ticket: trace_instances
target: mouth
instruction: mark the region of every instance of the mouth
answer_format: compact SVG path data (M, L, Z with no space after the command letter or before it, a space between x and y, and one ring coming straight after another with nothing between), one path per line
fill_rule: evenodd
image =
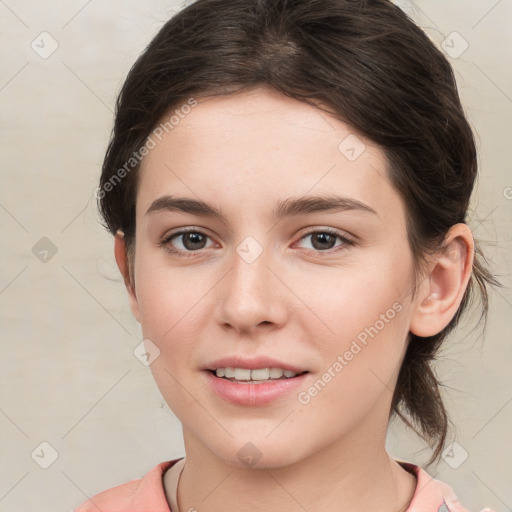
M238 406L263 406L282 403L283 400L292 400L293 394L299 387L303 387L310 374L310 370L306 370L304 366L287 361L284 356L280 359L261 355L256 357L249 357L238 354L234 354L208 363L202 368L205 382L212 392L222 399Z
M309 371L302 371L297 368L293 370L276 366L260 367L254 364L253 368L247 368L235 366L220 366L204 370L202 374L206 377L205 382L212 392L222 399L238 406L268 406L275 404L283 403L282 400L293 400L294 392L305 385L305 381L308 377Z

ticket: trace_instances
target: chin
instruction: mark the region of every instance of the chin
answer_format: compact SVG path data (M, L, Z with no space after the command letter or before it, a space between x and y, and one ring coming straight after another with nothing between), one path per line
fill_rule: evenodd
M301 461L307 456L300 441L294 441L291 437L287 436L277 437L273 440L267 439L260 435L255 435L252 442L250 436L234 437L227 443L218 444L218 439L214 444L209 446L209 450L226 464L240 468L263 469L279 468L291 465ZM301 451L297 450L297 445L301 446Z

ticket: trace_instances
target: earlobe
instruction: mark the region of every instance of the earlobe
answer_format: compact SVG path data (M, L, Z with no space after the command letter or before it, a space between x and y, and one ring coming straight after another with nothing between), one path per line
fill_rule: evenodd
M453 226L447 233L443 249L433 256L433 261L429 268L429 273L424 278L419 287L419 292L413 305L414 310L410 326L410 332L421 337L429 337L439 333L447 326L456 313L462 300L471 276L474 257L474 241L470 228L465 224L460 223Z
M130 272L130 265L128 260L126 244L124 235L121 231L117 231L114 240L114 250L116 262L121 273L128 293L130 306L133 315L140 324L140 313L137 299L134 287L132 283L133 281L133 277Z

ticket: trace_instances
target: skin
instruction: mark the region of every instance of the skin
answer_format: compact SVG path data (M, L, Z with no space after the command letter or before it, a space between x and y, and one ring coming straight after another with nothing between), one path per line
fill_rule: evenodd
M392 394L411 331L421 337L439 333L455 315L470 278L474 245L470 229L464 223L453 226L446 238L445 250L431 258L416 295L412 296L413 262L406 235L404 203L388 179L384 154L376 145L356 134L367 149L353 162L337 149L341 141L355 130L315 108L260 86L250 91L227 96L203 98L143 159L137 198L134 261L128 262L122 233L115 237L115 256L127 288L132 312L142 326L143 335L161 350L150 369L165 400L182 423L187 458L178 489L178 505L182 512L194 507L199 512L240 511L250 502L252 511L357 511L396 512L406 509L415 491L416 480L386 453L385 441ZM372 326L397 301L402 308L308 404L301 404L295 391L263 407L233 405L214 394L205 383L201 367L224 355L271 356L309 370L302 391L309 387L325 373L365 327ZM374 209L376 214L356 210L310 213L275 221L270 213L280 199L333 193L359 200ZM211 202L225 214L225 221L176 211L146 213L152 202L166 194ZM167 244L192 256L179 259L158 243L163 237L189 225L210 237L198 251L188 238L180 236ZM248 235L258 241L264 252L249 264L235 250ZM318 243L312 232L321 232L328 227L357 241L350 246L335 238L331 245ZM250 441L262 455L254 466L245 466L236 454ZM169 496L169 470L163 480Z

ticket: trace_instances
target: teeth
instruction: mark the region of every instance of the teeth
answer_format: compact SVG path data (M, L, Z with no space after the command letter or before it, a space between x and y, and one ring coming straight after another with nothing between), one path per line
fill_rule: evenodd
M245 380L247 381L251 379L251 371L252 370L248 369L235 368L234 372L234 376L235 380Z
M275 379L279 378L283 376L284 371L278 368L271 368L269 374L270 372L270 378L275 378Z
M227 368L216 368L216 377L224 377L228 379L232 379L242 381L260 381L272 379L279 379L283 377L288 378L294 377L298 374L290 370L284 370L280 368L268 368L252 369L225 367Z
M230 367L229 367L222 369L221 367L220 370L224 370L225 376L227 378L233 378L235 374L235 369Z
M270 372L269 368L264 368L262 369L256 369L251 371L251 376L252 380L268 380L270 375Z

